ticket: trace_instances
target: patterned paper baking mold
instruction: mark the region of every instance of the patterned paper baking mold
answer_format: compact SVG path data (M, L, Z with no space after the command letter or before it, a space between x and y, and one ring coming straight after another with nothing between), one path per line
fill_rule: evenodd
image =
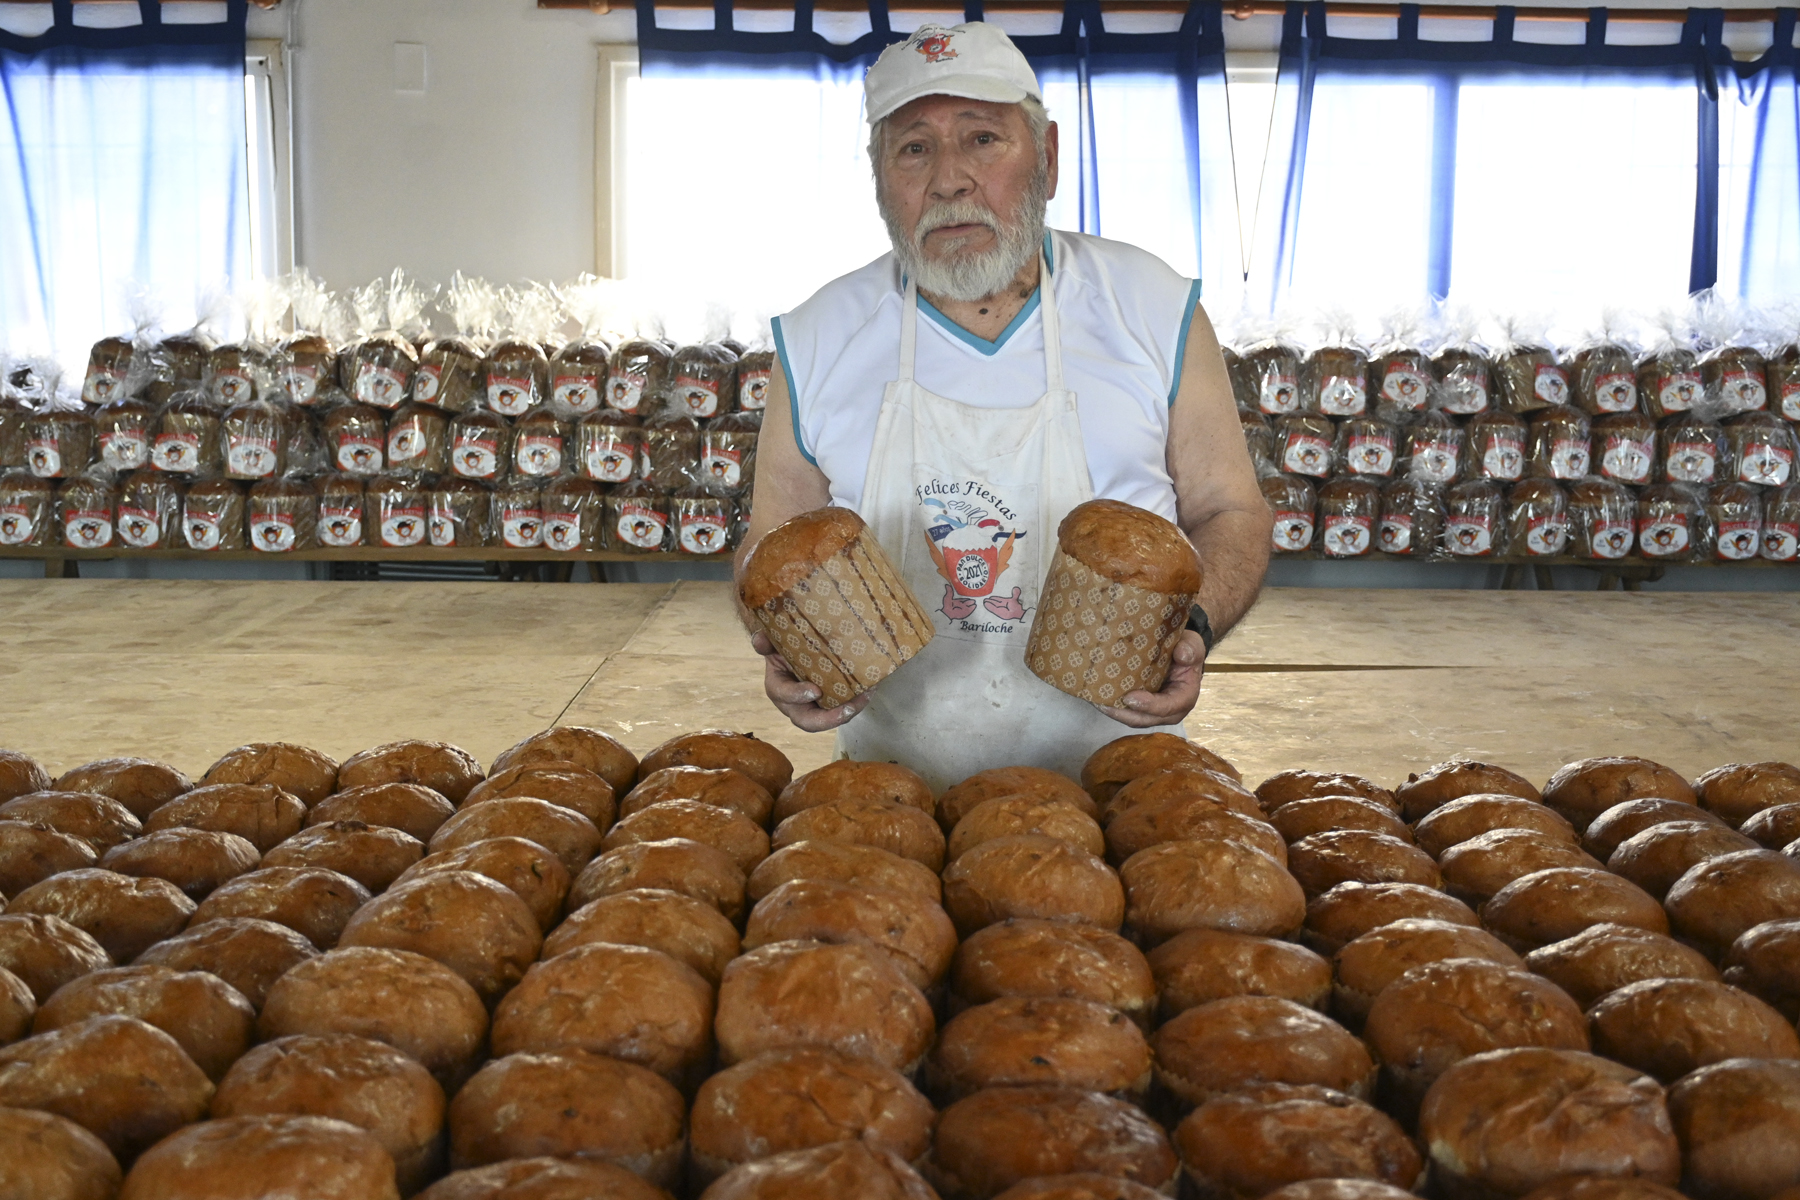
M1177 640L1186 623L1194 595L1160 593L1106 579L1059 548L1053 559L1026 649L1026 664L1033 673L1061 691L1099 706L1117 706L1126 694L1135 690L1159 691L1166 680Z
M876 540L865 530L789 591L767 603L756 613L765 631L796 675L820 687L825 703L844 703L874 686L915 655L935 636L931 619L896 571Z

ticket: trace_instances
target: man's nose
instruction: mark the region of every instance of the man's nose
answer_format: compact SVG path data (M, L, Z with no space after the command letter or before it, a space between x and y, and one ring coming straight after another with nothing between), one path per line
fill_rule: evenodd
M959 149L952 148L939 155L934 167L930 185L930 193L932 200L941 202L961 199L976 191L976 183L968 161Z

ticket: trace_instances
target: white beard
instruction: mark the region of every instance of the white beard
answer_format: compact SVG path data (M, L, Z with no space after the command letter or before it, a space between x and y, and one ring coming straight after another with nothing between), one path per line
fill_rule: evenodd
M894 251L904 274L916 282L920 291L959 302L975 302L994 295L1008 287L1040 248L1044 237L1049 185L1047 165L1041 158L1038 169L1011 220L1002 220L991 209L971 201L955 201L928 206L911 233L902 228L881 187L877 187L878 208L886 224ZM923 239L934 229L963 224L979 224L995 232L995 246L983 252L969 252L956 245L937 258L926 258Z

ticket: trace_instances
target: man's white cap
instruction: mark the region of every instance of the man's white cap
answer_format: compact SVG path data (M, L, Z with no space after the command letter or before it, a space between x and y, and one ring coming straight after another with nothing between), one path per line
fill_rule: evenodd
M1033 69L1006 33L994 24L971 22L949 27L929 24L921 27L904 41L887 47L865 75L867 120L875 123L911 101L927 95L947 95L998 103L1019 103L1028 96L1042 100L1041 90Z

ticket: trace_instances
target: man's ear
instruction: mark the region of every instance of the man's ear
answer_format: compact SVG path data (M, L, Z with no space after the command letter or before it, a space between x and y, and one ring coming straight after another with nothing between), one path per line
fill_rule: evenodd
M1048 198L1054 198L1057 192L1059 157L1059 127L1054 121L1049 124L1046 133L1045 151L1047 164L1048 184Z

